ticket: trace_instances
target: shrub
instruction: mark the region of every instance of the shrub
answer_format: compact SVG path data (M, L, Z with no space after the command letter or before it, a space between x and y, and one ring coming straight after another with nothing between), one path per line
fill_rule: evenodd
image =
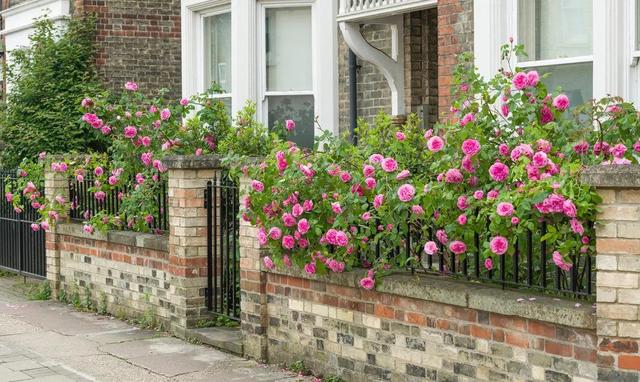
M71 18L63 27L55 27L52 21L40 18L35 24L35 30L30 39L30 47L13 51L7 69L7 80L10 90L0 121L0 141L5 146L0 155L0 161L4 167L17 166L23 158L34 158L39 152L62 153L78 150L104 151L107 146L106 140L81 121L82 112L78 107L80 101L84 96L97 94L103 91L96 78L94 65L95 49L93 42L95 23L93 19Z
M573 267L571 254L593 252L592 229L587 223L594 220L600 199L594 190L580 181L580 172L588 165L600 163L622 165L637 161L640 148L638 115L632 105L617 98L607 98L571 109L566 95L548 92L535 71L503 71L485 82L473 68L471 56L464 56L454 75L456 99L451 107L455 120L422 133L412 117L402 128L392 128L388 117L380 116L374 126L360 125L361 138L356 148L341 138L321 137L326 143L323 152L306 153L292 145L281 145L258 166L246 167L244 172L253 179L243 218L258 226L258 240L272 254L263 261L267 268L296 264L309 273L338 272L357 266L371 268L360 284L369 289L375 286L375 278L394 268L421 263L423 257L442 253L453 254L460 260L478 251L488 271L499 257L513 254L515 238L544 221L548 223L548 233L541 238L553 252L553 261L564 272ZM409 231L420 238L408 253L395 248L405 248ZM504 60L522 51L522 47L509 45L503 48ZM477 234L480 238L479 249L472 238Z

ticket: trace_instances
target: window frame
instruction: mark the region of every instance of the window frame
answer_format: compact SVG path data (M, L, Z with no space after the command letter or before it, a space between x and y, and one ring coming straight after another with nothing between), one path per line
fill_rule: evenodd
M314 50L314 26L315 22L314 11L315 0L266 0L260 2L257 15L258 21L257 35L258 54L257 58L258 72L258 81L259 85L258 92L258 117L266 126L270 126L270 121L268 120L269 108L268 98L272 96L287 96L310 95L314 97L314 114L317 114L317 89L315 76L316 62L316 54ZM311 80L312 85L310 90L278 91L269 91L267 87L267 81L266 22L267 10L274 8L308 8L310 12L311 28L312 33L310 50L311 50ZM314 125L314 139L317 132Z
M206 50L205 47L205 35L204 37L205 30L204 26L206 17L217 16L227 14L231 17L230 3L228 6L219 6L208 9L199 13L199 21L200 29L199 33L200 37L198 50L202 53L202 58L199 63L199 71L200 85L202 88L202 92L206 91L210 86L212 84L205 84L205 78L207 78L205 65L206 59L204 54ZM208 94L211 99L222 99L227 98L233 101L233 80L231 80L230 86L231 90L230 92L220 93L212 93ZM232 78L234 73L233 66L233 62L232 60L230 67ZM232 46L230 43L231 50L228 55L232 58ZM233 34L233 27L230 28L230 33ZM230 34L229 39L233 38Z
M592 51L590 55L584 55L564 58L544 59L524 61L520 61L517 56L514 59L515 63L515 67L526 69L542 67L550 67L574 64L591 63L593 69L594 64L594 40L592 36ZM517 43L522 43L519 34L520 29L519 6L519 1L515 0L512 8L512 12L511 16L514 21L514 31L513 35L514 39ZM592 85L592 93L589 98L593 97L593 90L595 85L594 80L595 74L591 77ZM592 23L591 33L594 34L594 28ZM597 0L590 0L592 3Z

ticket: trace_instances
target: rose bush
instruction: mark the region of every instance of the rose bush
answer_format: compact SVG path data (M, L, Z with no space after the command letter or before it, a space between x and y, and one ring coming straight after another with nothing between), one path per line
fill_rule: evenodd
M534 235L535 240L544 241L553 254L552 260L563 271L571 270L577 254L593 252L593 222L600 199L592 188L580 182L580 173L586 166L596 164L622 165L637 161L640 150L638 114L632 105L618 98L606 98L570 109L570 101L564 94L548 91L535 70L505 69L489 80L483 80L473 67L470 56L463 56L454 76L456 98L451 109L454 120L423 132L413 117L402 127L394 128L389 117L380 115L373 126L360 123L358 146L352 146L344 139L323 135L323 151L305 152L290 143L281 145L258 166L246 167L243 171L253 180L242 217L258 227L260 244L270 249L271 256L264 259L267 267L298 265L308 273L338 272L357 266L371 268L361 285L373 289L377 277L390 269L420 263L424 257L441 253L454 254L459 261L469 254L479 253L487 272L501 256L510 263L517 239L545 223L548 231ZM508 68L512 54L522 54L522 46L506 45L501 52Z
M41 189L44 167L80 182L91 180L89 191L95 196L95 204L100 208L105 207L105 200L114 192L121 203L118 211L114 215L101 210L92 217L88 211L82 211L85 218L85 231L90 232L124 227L138 231L149 231L160 212L156 201L166 176L167 169L163 162L164 156L177 154L192 155L217 154L223 156L250 156L263 155L285 135L284 128L271 132L252 120L256 107L250 103L238 115L234 126L225 105L220 101L209 97L210 92L175 101L165 100L162 95L152 99L145 97L138 89L137 83L128 82L121 97L114 102L108 93L93 99L87 98L82 101L83 123L110 140L109 154L78 155L74 153L48 159L46 153L41 153L36 163L27 160L22 163L19 171L21 175L16 182L6 183L5 197L19 212L27 202L41 213L41 227L48 227L58 220L65 210L78 208L77 200L65 200L61 195L44 195Z

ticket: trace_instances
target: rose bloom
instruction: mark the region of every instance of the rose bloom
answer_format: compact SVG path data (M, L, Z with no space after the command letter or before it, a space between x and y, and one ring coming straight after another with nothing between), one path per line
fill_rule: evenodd
M297 203L293 206L292 210L292 214L294 217L298 217L301 216L304 212L305 211L303 206L302 206L298 203Z
M293 236L289 235L286 235L282 237L282 244L283 248L288 249L293 249L293 248L295 245L295 240Z
M539 75L537 71L533 70L527 73L527 86L530 87L535 87L539 82Z
M471 156L467 155L466 154L462 160L461 165L461 166L466 172L471 174L475 173L476 169L473 164L473 161Z
M280 228L276 227L272 227L269 231L269 237L273 240L278 240L281 238L282 234L282 232Z
M564 94L560 94L553 99L552 105L557 109L561 111L563 111L569 108L570 104L569 98L565 95Z
M457 169L449 169L445 174L445 181L448 183L461 183L463 180L463 176L461 172Z
M462 119L460 123L461 126L463 127L467 125L469 123L475 121L475 115L472 113L467 113Z
M161 120L168 120L171 116L171 111L168 109L164 109L160 112L160 116Z
M508 202L502 202L497 205L497 207L496 211L498 215L503 217L510 216L514 213L514 208L512 204Z
M310 227L310 225L307 219L302 219L297 223L298 230L301 234L305 234L309 231Z
M493 180L500 182L502 182L506 180L509 174L509 168L504 164L500 162L496 162L490 167L489 172L490 175Z
M482 200L484 196L484 192L482 190L478 190L474 192L473 197L477 200Z
M462 195L458 197L457 202L457 206L460 210L464 210L468 208L469 204L468 203L467 197L466 195Z
M502 255L507 252L509 245L508 240L505 238L501 236L496 236L491 239L490 244L490 248L493 253L497 255Z
M335 202L331 203L332 210L335 214L339 214L343 212L343 211L339 202Z
M285 122L285 128L290 132L294 130L296 126L295 121L291 120L292 119L287 119Z
M381 168L386 172L392 172L396 170L397 170L398 166L396 161L392 158L384 158L381 163Z
M337 231L336 235L335 236L335 245L341 246L342 247L346 247L348 244L348 237L346 233L342 231Z
M408 184L403 184L405 185L400 186L397 192L397 194L400 200L404 202L408 202L412 200L415 195L415 189L412 185Z
M273 270L275 267L275 265L272 259L268 256L267 256L263 258L263 262L266 268L270 270Z
M457 221L459 225L465 225L467 222L467 216L464 214L462 214L458 216Z
M441 151L444 146L444 141L441 137L437 136L432 136L427 142L427 147L430 151L435 153L436 152Z
M449 248L454 254L459 255L460 255L466 252L467 248L465 243L457 240L450 243Z
M372 164L376 164L381 163L384 158L381 154L372 154L369 158L369 162Z
M84 225L83 227L83 231L86 233L91 234L95 231L94 230L93 226L89 225Z
M376 186L376 180L373 178L370 177L365 179L365 183L368 189L374 189Z
M472 156L476 155L480 150L481 149L481 145L480 144L477 140L473 139L466 139L462 144L462 151L465 155Z
M582 235L584 234L584 228L580 221L574 218L570 220L570 222L572 231L577 234Z
M398 141L404 141L406 138L405 134L399 131L395 133L395 136Z
M124 128L124 136L127 138L131 139L135 137L137 133L137 129L133 126L128 126Z
M438 252L438 248L437 244L433 241L428 241L424 246L424 252L429 255L433 255L437 253Z
M296 225L297 224L296 220L291 213L284 213L282 216L282 220L285 226L288 227L292 227Z
M484 265L487 270L492 270L493 268L493 262L491 258L486 258L488 259L485 259Z
M544 125L548 123L553 121L554 119L553 113L549 107L545 105L544 104L540 110L540 121L542 125Z
M448 242L448 237L445 231L441 229L439 230L437 230L435 235L438 241L441 243L446 245Z
M384 200L384 196L383 194L379 194L374 197L374 203L373 205L375 209L376 209L380 208Z
M360 280L360 286L364 288L365 289L369 290L373 289L375 285L375 281L374 279L370 277L367 277Z
M538 151L532 158L532 162L535 167L540 168L546 167L548 163L548 158L546 153L542 151Z
M316 267L315 263L306 263L304 267L305 272L309 274L315 274L316 272Z
M138 85L134 82L126 82L125 85L125 89L131 91L137 91L138 89Z
M411 173L407 170L403 170L396 176L396 180L400 181L401 180L405 179L411 175Z
M363 174L365 177L369 177L373 175L375 173L375 169L373 166L366 164L363 167Z
M419 205L413 205L411 208L413 214L419 215L423 215L425 212L423 208Z
M589 149L589 145L587 142L583 141L573 146L573 149L576 154L583 155L587 153Z
M528 86L529 82L527 76L527 74L523 72L519 72L514 75L512 79L512 83L515 89L519 90L523 90L524 89Z
M617 144L611 148L611 153L614 157L618 158L622 158L625 154L627 150L627 148L624 144L618 143L620 144Z
M554 251L552 257L553 260L556 265L557 266L561 269L565 271L570 271L573 266L573 264L567 263L565 262L563 257L558 251Z
M345 171L343 171L342 173L341 171L340 177L341 181L345 183L349 182L352 178L351 174L349 172Z
M516 225L519 224L520 220L519 218L514 216L513 218L512 216L511 223L512 225Z
M508 145L507 145L503 143L499 145L499 153L504 156L510 155L509 154L509 149Z
M570 200L565 200L562 205L562 212L568 217L574 218L577 214L577 210L575 204Z

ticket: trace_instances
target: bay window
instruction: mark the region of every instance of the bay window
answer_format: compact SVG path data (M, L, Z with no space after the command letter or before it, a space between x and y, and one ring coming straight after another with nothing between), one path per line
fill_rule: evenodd
M529 69L536 69L540 74L551 73L549 77L543 80L551 91L560 86L570 99L573 105L579 104L587 101L593 97L593 0L519 0L517 4L517 42L524 45L528 56L524 57L518 57L518 66Z
M285 6L273 6L264 8L263 31L264 56L263 62L263 110L267 123L270 128L289 119L295 121L296 128L288 138L303 147L313 147L314 139L314 97L312 39L312 7L307 5L300 5L292 6L286 3Z

